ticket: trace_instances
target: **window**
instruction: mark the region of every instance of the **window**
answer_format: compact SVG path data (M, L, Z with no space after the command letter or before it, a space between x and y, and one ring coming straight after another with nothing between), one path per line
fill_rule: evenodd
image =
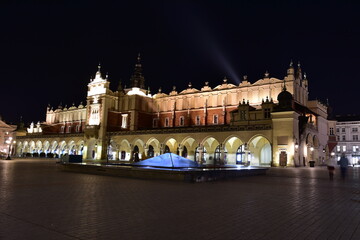
M61 126L60 132L63 133L64 133L65 126Z
M181 116L179 120L179 126L184 126L184 116Z
M358 141L358 135L353 135L353 141Z
M270 110L271 109L268 108L264 109L264 117L265 119L269 119L271 117Z
M153 128L157 128L158 126L158 119L153 119Z
M340 136L337 136L337 141L340 141Z
M346 145L342 146L343 150L343 152L346 152L346 146L344 146Z
M342 133L345 133L345 128L342 128Z
M334 135L334 128L330 128L330 135Z
M71 126L68 126L67 131L67 133L71 133Z
M195 124L198 125L200 125L200 116L196 116L195 120Z
M169 127L169 118L165 118L165 127Z
M352 132L358 132L358 128L352 128Z
M77 125L76 128L76 132L79 132L80 130L80 125Z
M213 124L218 124L218 115L213 115Z
M345 141L346 139L345 135L342 136L342 141Z
M340 152L341 151L341 147L339 146L337 146L337 152Z
M340 132L339 128L336 128L336 132L339 133Z
M355 152L359 151L359 146L353 146L353 152Z
M127 120L128 114L123 114L121 115L122 117L122 121L121 124L122 122L121 128L127 128Z

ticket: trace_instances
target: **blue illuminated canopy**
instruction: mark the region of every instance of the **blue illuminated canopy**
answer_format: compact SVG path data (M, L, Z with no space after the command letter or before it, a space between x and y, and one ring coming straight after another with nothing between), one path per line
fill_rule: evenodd
M182 167L186 168L191 167L199 167L199 164L196 162L172 153L167 153L148 159L138 162L132 164L135 165L145 166L162 167L169 167L169 168L173 167L177 167L182 168Z

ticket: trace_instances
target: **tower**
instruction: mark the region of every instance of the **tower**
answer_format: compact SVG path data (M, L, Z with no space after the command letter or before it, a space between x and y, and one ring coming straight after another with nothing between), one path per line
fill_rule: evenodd
M85 132L85 136L88 140L84 150L84 159L101 159L105 158L106 154L106 149L107 143L106 139L107 117L108 110L111 105L110 89L109 88L110 83L107 78L103 78L101 72L101 67L99 63L98 68L94 79L90 79L90 83L88 84L87 101L87 112Z

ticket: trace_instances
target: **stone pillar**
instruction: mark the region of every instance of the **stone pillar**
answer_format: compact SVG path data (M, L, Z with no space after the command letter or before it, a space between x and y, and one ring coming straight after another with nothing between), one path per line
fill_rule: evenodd
M220 160L219 164L221 165L225 165L225 146L221 144L220 149Z
M178 152L179 150L179 156L182 156L183 148L179 143Z

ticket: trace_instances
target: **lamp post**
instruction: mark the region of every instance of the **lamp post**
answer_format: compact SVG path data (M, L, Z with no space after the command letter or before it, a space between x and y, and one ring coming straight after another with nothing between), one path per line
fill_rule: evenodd
M11 149L12 137L9 137L6 141L6 142L8 145L8 155L6 159L7 160L11 160L10 153Z

